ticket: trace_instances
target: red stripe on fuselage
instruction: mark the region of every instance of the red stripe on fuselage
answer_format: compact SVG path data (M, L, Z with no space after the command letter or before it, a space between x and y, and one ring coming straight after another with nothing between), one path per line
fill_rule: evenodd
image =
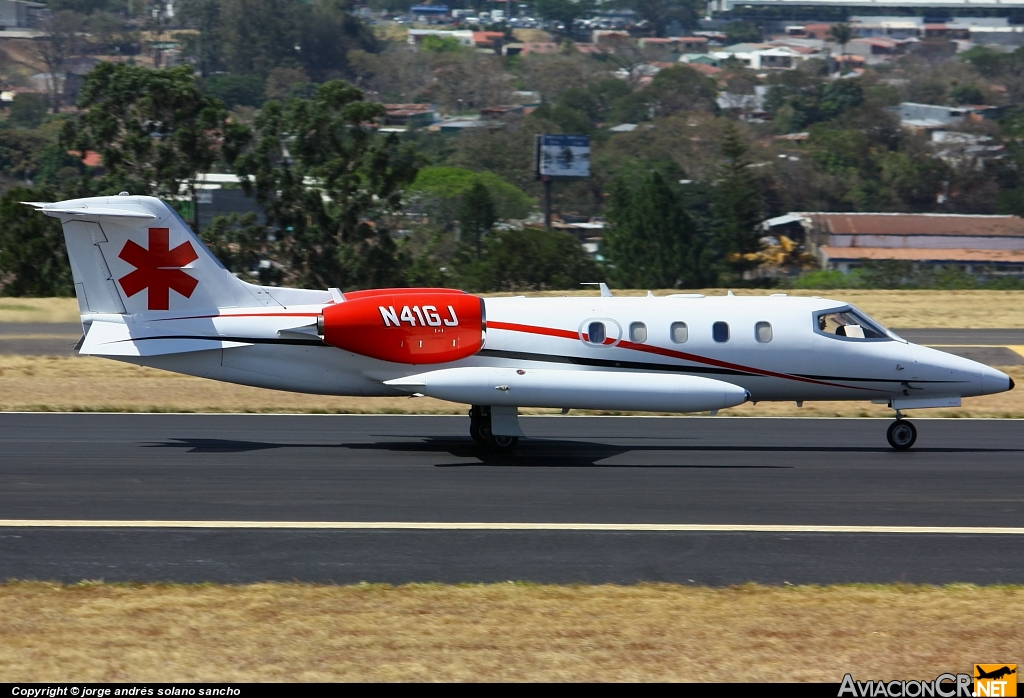
M639 344L622 339L617 345L623 348L727 369L740 371L756 375L779 378L820 385L878 392L874 389L833 383L741 365L688 353L655 346ZM527 333L570 339L579 339L579 335L573 331L488 320L486 328Z

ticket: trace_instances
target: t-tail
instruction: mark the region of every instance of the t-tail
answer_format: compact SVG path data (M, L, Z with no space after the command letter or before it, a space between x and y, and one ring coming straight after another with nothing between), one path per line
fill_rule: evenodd
M172 207L155 197L125 195L89 198L50 203L25 202L43 213L61 220L86 338L80 353L129 356L190 351L211 346L209 342L146 342L146 350L138 340L156 333L152 322L167 328L174 324L161 321L179 318L211 317L228 308L270 308L288 305L326 303L332 298L330 292L267 288L245 282L235 276L210 251Z
M263 306L273 302L264 289L241 281L225 268L169 205L154 197L121 195L64 201L55 203L30 203L42 213L60 219L63 227L78 301L83 316L101 314L180 313L229 307Z

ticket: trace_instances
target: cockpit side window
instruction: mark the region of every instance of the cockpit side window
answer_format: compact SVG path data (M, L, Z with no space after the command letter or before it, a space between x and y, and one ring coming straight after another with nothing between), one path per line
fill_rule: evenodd
M841 309L842 310L827 311L816 314L815 321L818 332L822 334L853 339L890 339L889 334L880 326L861 313L851 308Z

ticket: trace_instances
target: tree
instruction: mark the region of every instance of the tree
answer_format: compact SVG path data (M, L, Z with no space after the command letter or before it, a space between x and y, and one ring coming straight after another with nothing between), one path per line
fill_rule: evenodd
M255 122L256 135L251 147L236 160L235 169L267 215L268 224L276 228L290 254L291 269L299 284L317 287L363 288L403 283L402 260L387 227L387 214L400 208L404 188L416 178L417 156L411 148L401 146L395 134L379 135L369 126L384 116L383 105L364 101L362 91L340 80L323 84L311 100L294 98L284 105L274 100L265 103Z
M477 172L467 169L452 167L431 166L420 169L415 180L409 187L410 192L419 192L444 200L455 200L465 196L477 182L485 187L493 201L497 218L521 219L526 217L535 203L532 198L491 171Z
M655 171L644 178L636 189L631 189L621 177L613 183L607 215L609 226L605 232L602 252L613 268L616 281L627 288L665 288L702 286L707 274L703 266L703 246L699 230L686 210L678 193L672 189L659 172Z
M471 241L478 259L481 257L481 238L491 230L497 220L494 202L487 187L477 180L463 196L459 214L460 229L465 243Z
M278 259L280 250L277 241L268 241L267 226L259 224L255 213L250 212L242 215L235 213L215 217L202 233L202 237L212 252L231 272L256 278L261 285L279 285L283 277L282 265Z
M45 117L47 108L45 96L39 94L22 92L15 95L9 110L9 119L13 124L26 128L33 129L39 126Z
M761 31L757 26L746 22L738 21L734 20L727 23L725 27L726 39L729 44L742 43L755 43L761 41Z
M203 91L212 97L224 102L226 106L233 108L240 105L258 108L264 100L265 85L257 75L249 75L221 74L223 75L214 75L202 81Z
M720 153L724 160L719 173L719 180L714 190L712 210L713 237L716 255L726 267L736 272L740 272L753 268L756 264L743 256L755 253L761 248L759 226L762 216L763 198L750 169L749 149L734 122L727 122L723 134Z
M593 0L536 0L534 7L538 15L548 21L559 22L563 24L567 33L572 34L574 21L592 11L594 6Z
M0 229L0 294L12 296L67 296L73 293L73 283L61 225L58 220L42 215L19 202L41 199L52 200L53 192L43 189L13 188L0 199L0 220L4 221Z
M300 33L298 24L303 7L299 0L221 0L221 10L224 53L224 60L230 72L237 74L255 74L263 81L271 69L287 63L301 63Z
M637 98L648 106L655 116L668 116L679 112L696 110L716 112L717 85L714 81L704 76L694 69L685 65L678 65L658 72L649 86L640 92Z
M845 67L845 50L846 46L853 37L852 29L849 24L843 23L838 23L831 26L828 33L827 41L838 43L840 47L840 73Z
M67 67L70 59L78 54L81 45L80 34L83 24L83 18L75 12L68 10L58 10L43 20L40 26L45 35L35 40L34 46L38 57L47 68L47 88L50 94L50 107L55 114L60 111L65 84Z
M201 93L190 65L158 70L112 63L100 63L87 76L79 98L80 115L67 123L61 139L65 146L78 152L97 151L102 158L106 174L88 184L97 193L115 193L121 190L170 198L186 194L195 208L198 175L209 172L219 159L229 163L249 134L245 127L229 123L223 103ZM191 223L198 230L198 214Z
M299 61L313 81L320 82L352 75L348 64L348 53L353 50L376 52L382 48L368 26L350 12L351 3L346 0L314 0L310 3L301 2L297 21L298 31Z
M480 259L462 259L455 262L456 280L461 286L474 291L513 291L578 288L579 284L601 278L601 271L585 253L577 240L568 233L528 227L520 230L494 230L484 241L483 254Z
M223 60L223 26L221 20L221 0L183 0L178 8L184 25L199 31L190 53L195 57L200 76L205 78L221 67Z
M619 4L634 10L640 18L648 23L658 37L668 36L670 28L674 23L685 29L690 29L696 26L699 17L696 4L690 0L627 0Z

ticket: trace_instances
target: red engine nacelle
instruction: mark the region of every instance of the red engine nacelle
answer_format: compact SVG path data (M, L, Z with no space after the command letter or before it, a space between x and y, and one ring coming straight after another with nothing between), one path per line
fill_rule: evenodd
M326 343L338 348L385 361L410 364L432 364L450 362L473 355L482 348L485 328L483 299L461 291L446 289L386 289L377 291L363 291L347 294L344 302L324 307L322 333Z

